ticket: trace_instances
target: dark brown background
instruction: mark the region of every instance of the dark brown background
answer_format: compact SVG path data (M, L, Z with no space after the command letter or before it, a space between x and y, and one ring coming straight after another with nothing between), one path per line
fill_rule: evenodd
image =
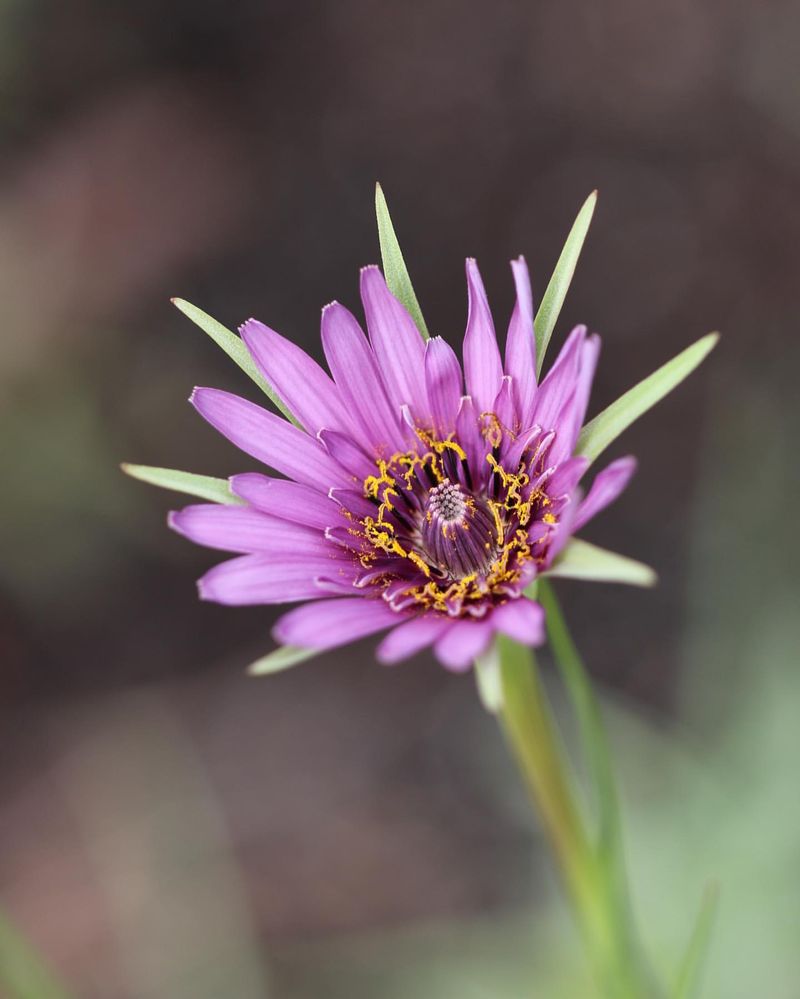
M357 268L378 258L372 203L374 181L382 181L429 327L458 343L465 320L464 256L477 255L500 328L512 307L509 258L524 252L540 294L574 216L589 190L600 188L599 210L556 336L583 320L604 337L594 410L711 328L724 331L722 345L703 370L614 447L640 455L640 472L622 500L588 531L590 538L656 565L663 581L654 593L569 585L561 590L594 674L661 730L698 716L710 740L736 685L713 679L685 697L686 642L730 676L736 654L763 647L752 609L794 578L796 458L790 434L796 415L797 274L800 255L800 112L795 61L800 13L793 3L664 2L428 4L72 1L10 0L0 10L0 302L0 450L3 468L0 577L0 703L4 761L0 775L0 901L80 997L410 996L398 978L351 978L336 992L336 941L443 921L448 925L518 910L544 894L546 867L529 874L531 825L492 721L481 713L470 678L451 678L425 657L390 671L373 664L370 642L258 683L243 677L243 666L271 647L269 611L198 604L193 582L215 559L165 530L164 512L179 501L122 477L117 463L128 460L226 475L251 465L199 420L185 401L195 383L256 394L222 354L167 302L180 294L232 326L254 314L317 354L319 311L333 297L357 309Z

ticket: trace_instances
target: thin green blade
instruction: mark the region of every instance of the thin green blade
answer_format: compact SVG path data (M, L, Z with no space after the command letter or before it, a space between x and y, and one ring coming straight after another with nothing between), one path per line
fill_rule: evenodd
M574 222L558 260L554 272L547 286L534 320L536 347L537 376L540 374L545 353L564 302L590 225L597 201L597 191L593 191L585 201Z
M654 570L642 563L622 555L604 549L582 540L573 538L566 546L551 568L541 575L544 576L619 583L647 587L653 586L657 581L657 576Z
M228 480L171 469L126 463L122 463L121 469L128 475L148 484L186 494L217 503L239 505L244 502L231 492Z
M286 418L298 426L298 422L267 380L263 376L256 366L243 340L237 335L197 307L180 298L173 298L172 302L177 308L208 335L259 387Z
M252 676L262 676L279 672L319 655L321 650L297 647L288 645L282 646L254 662L247 669L248 674Z
M385 279L390 290L409 312L424 339L429 339L429 335L393 226L384 194L379 183L376 183L375 204L379 239Z
M712 884L706 888L701 906L678 977L674 993L674 999L694 999L699 993L700 981L708 950L718 901L718 885Z
M586 457L593 461L629 426L682 382L707 356L719 340L719 334L715 332L703 337L628 391L584 426L579 436L575 453Z

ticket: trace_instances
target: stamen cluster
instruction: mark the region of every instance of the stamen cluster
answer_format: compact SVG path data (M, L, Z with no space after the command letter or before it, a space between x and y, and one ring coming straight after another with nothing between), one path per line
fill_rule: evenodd
M364 517L353 531L367 542L359 557L365 571L364 582L385 589L388 601L399 610L414 604L455 617L463 616L482 617L494 606L516 596L535 571L536 560L544 558L543 540L556 523L556 517L546 512L553 504L544 487L543 465L548 439L537 433L521 453L513 433L501 425L494 414L482 414L483 437L494 440L483 468L471 469L464 449L450 438L441 441L428 431L417 430L420 447L378 462L377 473L364 480L364 495L377 506L376 515ZM498 459L505 439L514 454L516 468L507 471ZM541 529L530 536L529 523L541 516Z

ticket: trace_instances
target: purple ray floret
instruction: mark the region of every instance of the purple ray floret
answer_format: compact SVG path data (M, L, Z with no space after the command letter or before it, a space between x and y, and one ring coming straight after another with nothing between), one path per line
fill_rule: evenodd
M532 301L528 270L522 257L512 263L516 294L503 361L484 287L475 260L467 261L468 311L462 365L452 347L439 336L424 342L406 308L393 296L377 266L361 271L361 293L368 336L354 315L336 301L322 311L322 344L330 374L290 341L253 319L239 330L255 364L300 425L296 425L230 393L208 388L195 389L191 401L204 418L240 448L283 478L249 472L231 477L231 490L244 506L193 505L170 515L170 526L196 543L237 554L210 570L199 582L201 598L232 605L302 602L278 620L273 633L281 644L327 650L380 631L388 631L378 650L379 659L393 663L430 646L447 669L467 670L498 632L533 646L544 641L544 614L525 589L552 564L574 532L623 492L636 466L633 458L618 459L597 475L585 499L578 487L589 460L575 456L601 343L582 326L575 327L541 384L537 384Z

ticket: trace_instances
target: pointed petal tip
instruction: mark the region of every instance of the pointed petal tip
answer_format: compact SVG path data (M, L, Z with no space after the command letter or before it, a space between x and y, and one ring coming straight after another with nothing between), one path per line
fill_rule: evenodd
M264 326L261 322L253 317L250 317L237 327L238 332L244 339L245 332L255 328Z

